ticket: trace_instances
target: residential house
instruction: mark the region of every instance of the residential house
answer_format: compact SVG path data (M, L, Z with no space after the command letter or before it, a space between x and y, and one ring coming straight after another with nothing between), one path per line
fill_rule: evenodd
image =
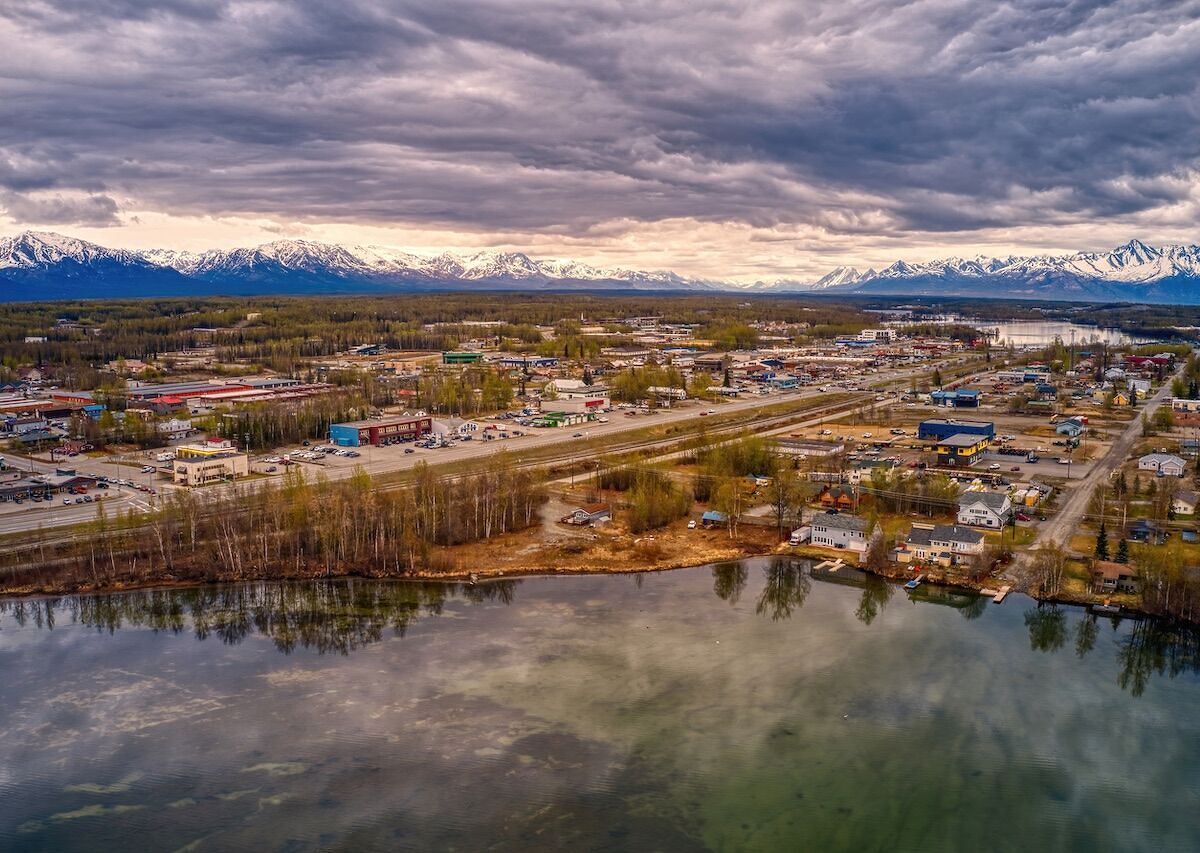
M1173 454L1156 452L1142 456L1138 461L1138 470L1154 471L1160 476L1182 477L1185 471L1186 463L1184 459Z
M837 509L853 509L856 505L855 495L851 489L840 486L825 489L820 496L819 501L823 507Z
M868 484L877 470L881 475L886 475L900 464L891 459L860 460L848 473L848 482L852 484L858 484L866 481Z
M1135 394L1140 399L1147 397L1150 393L1151 389L1151 383L1149 379L1127 378L1127 387L1130 392Z
M1093 585L1096 592L1123 592L1132 593L1137 591L1137 571L1129 565L1106 561L1094 560L1092 568Z
M914 524L905 542L894 554L900 563L935 563L942 566L950 566L983 552L985 543L984 533L965 526L937 524Z
M561 520L566 523L584 526L611 521L612 515L611 507L607 504L601 503L585 504L576 508L568 515Z
M959 524L997 529L1001 529L1010 521L1013 511L1012 502L1007 494L995 492L969 491L960 495L957 519Z
M1056 425L1055 430L1057 434L1066 436L1069 438L1075 438L1081 435L1084 431L1086 427L1086 423L1081 417L1073 417L1061 421Z
M834 512L817 515L811 521L811 541L813 545L828 547L838 549L846 549L861 553L866 551L870 541L867 531L868 523L866 519L854 515Z
M729 516L725 513L713 510L709 510L703 513L701 520L702 526L706 529L717 526L723 526L728 524Z
M1172 500L1171 509L1176 515L1186 515L1190 516L1195 514L1200 497L1198 497L1196 492L1191 490L1182 489L1176 492Z

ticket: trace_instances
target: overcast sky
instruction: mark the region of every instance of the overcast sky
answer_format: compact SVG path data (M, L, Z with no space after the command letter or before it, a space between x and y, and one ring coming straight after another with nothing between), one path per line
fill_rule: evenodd
M247 245L285 237L404 246L416 250L495 248L726 279L812 278L839 264L873 265L946 256L1108 248L1136 237L1152 243L1200 241L1200 3L953 0L335 0L0 0L0 234L33 228L59 230L112 246L202 248Z

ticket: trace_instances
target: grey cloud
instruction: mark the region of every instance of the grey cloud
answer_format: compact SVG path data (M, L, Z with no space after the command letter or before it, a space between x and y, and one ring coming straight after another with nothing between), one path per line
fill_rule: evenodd
M23 194L14 192L0 192L0 209L10 217L20 222L99 227L109 227L119 224L118 205L112 198L104 195L93 195L76 198L59 195L44 196Z
M0 37L38 43L57 61L31 71L19 55L0 58L0 187L16 192L49 188L128 197L148 207L179 213L240 214L371 222L400 221L583 234L607 221L694 217L759 225L806 223L842 233L954 231L1144 214L1178 201L1199 163L1200 2L989 2L869 0L796 4L792 2L488 0L205 3L183 0L152 4L130 0L7 0L0 12Z

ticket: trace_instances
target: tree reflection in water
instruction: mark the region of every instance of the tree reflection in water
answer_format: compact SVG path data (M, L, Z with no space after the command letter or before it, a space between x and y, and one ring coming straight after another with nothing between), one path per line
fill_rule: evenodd
M1065 644L1067 636L1067 626L1066 613L1059 605L1051 603L1039 603L1036 607L1026 612L1024 616L1025 623L1029 630L1029 637L1031 648L1036 651L1057 651Z
M714 594L719 598L733 605L737 604L748 580L748 568L744 562L727 562L714 565L712 569Z
M1200 673L1200 632L1195 627L1158 620L1136 620L1130 633L1122 639L1118 655L1120 666L1118 682L1122 688L1129 690L1133 696L1143 695L1151 674L1165 674L1172 678L1184 673Z
M801 608L811 589L811 580L802 562L786 557L772 557L764 569L764 586L756 605L756 614L768 616L773 622L789 618L795 610Z
M855 615L863 624L870 625L879 614L895 592L895 585L880 577L872 574L867 574L864 578L864 588Z
M1116 633L1125 621L1133 622L1128 632L1117 636L1118 685L1136 697L1143 694L1152 676L1163 675L1173 678L1185 673L1200 674L1200 631L1196 627L1154 618L1124 620L1119 617L1112 617L1111 626ZM1057 604L1040 603L1025 613L1024 620L1029 632L1030 647L1035 651L1056 652L1063 649L1071 632L1068 626L1068 610ZM1099 638L1101 620L1094 614L1081 611L1074 627L1074 652L1081 660L1093 651Z
M270 638L278 650L287 654L299 647L322 653L346 653L381 640L389 627L399 637L423 615L439 614L447 601L460 597L475 604L487 602L512 603L518 581L499 581L470 586L447 583L384 582L342 579L296 583L260 583L171 590L149 590L117 594L30 600L0 601L0 614L10 616L19 625L31 624L52 629L56 618L69 617L72 622L110 633L127 626L177 634L190 629L198 639L217 638L232 646L257 633Z

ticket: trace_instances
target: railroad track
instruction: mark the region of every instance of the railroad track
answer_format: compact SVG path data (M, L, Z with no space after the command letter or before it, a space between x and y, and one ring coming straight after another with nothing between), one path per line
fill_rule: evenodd
M756 416L755 410L747 410L746 416L714 426L704 436L731 439L752 426L758 435L791 426L811 426L844 415L872 396L863 392L819 407L799 411L782 413L764 418ZM688 449L679 447L699 437L696 433L682 435L618 442L595 447L575 447L550 456L512 462L521 469L543 468L566 462L583 461L609 455L658 450L663 455ZM61 533L46 535L48 528L42 528L43 538L36 542L29 542L32 531L9 534L0 539L8 541L13 550L31 551L86 540L94 536L90 522L60 527ZM409 488L412 469L406 469L404 478L380 483L376 487L380 492ZM472 469L440 475L439 480L449 480L471 474ZM122 528L126 533L147 529L151 522L146 520L131 527ZM487 466L489 460L482 456L476 469Z

